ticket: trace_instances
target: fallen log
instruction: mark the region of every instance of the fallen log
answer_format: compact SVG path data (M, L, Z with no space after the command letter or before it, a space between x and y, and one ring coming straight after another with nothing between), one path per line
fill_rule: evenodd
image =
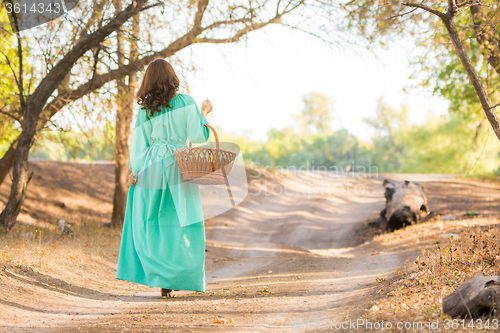
M419 184L408 181L402 183L385 180L382 185L385 189L386 207L379 215L387 220L387 228L389 231L393 231L421 221L426 216L429 214L427 203L427 199L423 191L423 187Z
M444 313L454 318L477 318L486 315L491 315L495 309L498 309L498 304L500 300L500 276L491 276L475 275L464 283L452 293L443 299L442 305Z

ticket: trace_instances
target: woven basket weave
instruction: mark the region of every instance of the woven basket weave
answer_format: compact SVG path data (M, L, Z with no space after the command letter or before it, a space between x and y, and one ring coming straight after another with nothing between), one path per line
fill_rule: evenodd
M225 184L229 186L227 181L227 177L234 163L237 154L232 152L219 149L219 142L217 134L212 126L204 124L213 131L216 143L216 149L206 148L192 148L191 143L189 148L178 148L175 153L178 166L182 175L183 181L203 185L220 185Z

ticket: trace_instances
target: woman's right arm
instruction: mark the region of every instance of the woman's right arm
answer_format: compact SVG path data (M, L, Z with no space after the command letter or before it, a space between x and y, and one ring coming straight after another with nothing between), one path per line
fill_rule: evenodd
M210 133L209 127L204 126L204 124L209 124L205 116L202 115L193 99L191 104L187 105L187 115L186 119L187 133L190 142L195 143L204 143L208 140ZM210 105L210 111L207 113L205 108L203 111L207 115L211 110L211 102ZM206 99L204 103L207 101Z
M148 118L145 110L141 107L138 114L134 131L133 132L133 136L131 149L130 156L130 162L129 166L133 173L136 174L140 171L142 166L149 147L150 147L151 125Z

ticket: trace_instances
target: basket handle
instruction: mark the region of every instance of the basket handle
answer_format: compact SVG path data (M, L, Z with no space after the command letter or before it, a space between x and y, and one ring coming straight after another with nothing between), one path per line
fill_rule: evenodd
M216 143L216 150L219 150L219 143L218 136L214 128L211 126L207 124L205 124L203 125L209 127L212 131L213 132ZM190 141L189 146L190 149L192 147L192 143Z

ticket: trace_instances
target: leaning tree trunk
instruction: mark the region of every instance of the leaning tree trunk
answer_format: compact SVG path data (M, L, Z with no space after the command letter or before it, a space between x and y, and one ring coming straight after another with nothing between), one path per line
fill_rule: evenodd
M497 105L492 107L490 99L482 84L479 76L466 52L463 44L457 31L454 19L459 10L456 0L448 0L448 10L444 13L420 3L416 3L405 1L401 3L406 6L423 9L439 17L443 23L452 42L454 48L466 72L469 79L472 84L479 99L484 112L488 120L498 139L500 139L500 125L499 120L496 114L493 110ZM496 71L499 68L498 63L492 62L492 59L488 59L490 63Z
M128 143L133 113L134 101L134 93L137 83L137 77L136 73L131 73L128 77L130 81L126 85L124 79L117 80L118 89L116 122L115 155L115 189L113 203L113 210L111 224L114 227L118 227L123 224L125 213L129 186L127 181L129 172L129 147ZM124 65L123 40L123 33L119 30L117 35L118 49L118 64L120 67ZM130 52L129 59L134 59L137 57L138 49L136 40L130 40ZM139 16L134 16L132 24L132 36L138 36L139 32ZM119 1L114 6L120 6Z
M481 103L483 110L498 139L500 139L500 123L496 114L493 110L489 96L484 88L477 72L471 62L465 50L456 28L454 21L454 11L450 11L442 17L440 17L451 39L456 52L461 62L465 69L469 79L471 82Z
M0 186L8 174L13 164L16 150L17 143L17 139L16 141L12 143L7 151L4 155L0 160Z
M15 150L13 174L13 178L10 195L6 206L0 215L0 229L9 230L14 226L21 209L21 206L26 195L27 186L32 176L28 174L28 157L31 146L36 130L37 114L37 110L29 110L29 99L27 108L24 114L28 115L23 120L23 129L19 137L17 146Z

